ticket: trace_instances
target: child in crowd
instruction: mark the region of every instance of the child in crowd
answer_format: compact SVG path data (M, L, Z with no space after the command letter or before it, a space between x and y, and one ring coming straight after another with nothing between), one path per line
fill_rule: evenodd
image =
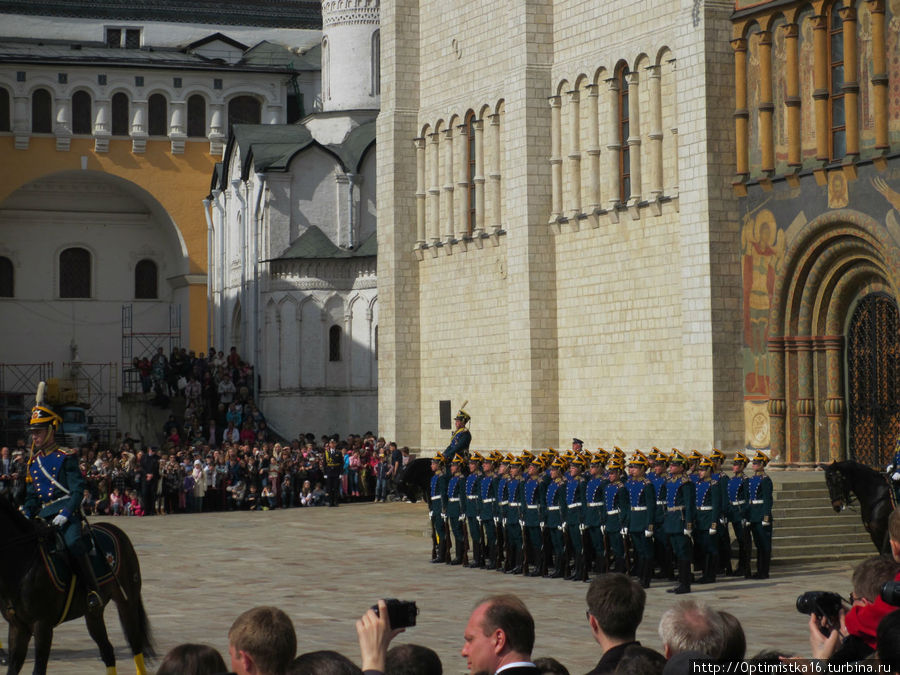
M246 499L246 503L249 510L259 510L259 496L256 484L251 484Z
M312 497L312 506L320 506L324 504L327 496L326 492L323 488L321 483L316 483L315 489L313 490Z
M109 499L110 503L109 510L110 508L110 515L117 516L124 514L125 503L118 487L114 487Z
M300 501L300 506L309 506L313 505L313 494L310 481L306 480L303 484L299 495Z

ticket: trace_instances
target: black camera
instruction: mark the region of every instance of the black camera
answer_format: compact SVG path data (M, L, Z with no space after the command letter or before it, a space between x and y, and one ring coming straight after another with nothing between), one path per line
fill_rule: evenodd
M892 606L900 606L900 581L888 581L884 583L881 589L881 597L883 601Z
M833 629L837 629L840 625L840 612L843 606L843 599L839 594L826 591L809 591L798 596L796 603L797 610L805 615L814 614L818 617L827 619L827 626L820 626L820 631L827 636Z
M387 607L389 623L392 629L411 627L416 625L416 619L418 611L415 601L403 601L396 599L385 599L384 601ZM379 617L380 615L379 608L377 604L371 607Z

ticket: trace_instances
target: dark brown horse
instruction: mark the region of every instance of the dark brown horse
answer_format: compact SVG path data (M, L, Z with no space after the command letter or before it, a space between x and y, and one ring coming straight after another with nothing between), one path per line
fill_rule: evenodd
M26 519L5 497L0 497L0 609L4 618L9 622L9 654L8 675L17 675L23 666L32 635L35 641L35 661L33 673L39 675L46 673L54 627L60 623L84 616L89 634L99 647L101 657L109 673L115 673L115 653L108 637L102 611L86 614L86 590L78 580L73 583L59 556L54 557L53 552L57 547L65 549L53 528L40 521ZM137 556L127 536L117 527L107 524L93 525L97 537L111 543L115 554L105 553L109 574L102 578L100 588L104 608L111 599L116 605L120 621L133 655L138 675L145 675L144 656L153 656L153 650L149 622L141 599L141 577Z
M837 513L858 501L864 526L877 549L883 554L891 555L888 533L888 519L894 507L891 487L883 474L853 460L849 461L833 462L829 465L819 465L824 469L826 482L832 506Z

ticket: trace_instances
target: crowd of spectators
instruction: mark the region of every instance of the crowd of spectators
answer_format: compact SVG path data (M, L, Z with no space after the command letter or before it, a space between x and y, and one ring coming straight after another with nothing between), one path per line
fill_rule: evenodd
M798 656L767 650L747 656L747 639L740 621L732 614L695 599L681 599L663 613L658 623L659 651L640 644L636 635L643 619L646 594L639 581L624 574L612 573L595 576L586 594L586 622L599 648L600 660L587 675L684 675L702 672L876 672L900 675L900 608L885 601L884 581L900 582L900 509L895 509L888 524L893 557L875 556L860 563L854 573L850 607L843 607L837 616L820 616L814 611L809 620L811 654ZM443 667L437 654L428 647L410 644L390 647L392 641L404 628L393 628L384 599L356 621L361 667L345 655L329 650L309 652L296 656L298 640L290 617L276 607L257 607L239 615L228 634L230 669L236 675L442 675ZM513 594L488 596L476 603L465 627L460 626L460 652L470 672L480 675L569 675L561 660L551 657L533 658L536 624L524 601ZM209 647L182 644L168 653L159 674L224 675L225 660L210 659Z

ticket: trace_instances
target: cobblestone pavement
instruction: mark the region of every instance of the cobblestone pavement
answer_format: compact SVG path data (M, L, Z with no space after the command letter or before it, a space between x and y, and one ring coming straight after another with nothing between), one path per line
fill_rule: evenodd
M587 584L517 576L431 564L426 512L423 503L372 504L360 503L341 507L114 519L130 536L139 554L144 580L143 594L160 655L181 642L208 643L227 657L227 630L238 613L258 604L275 604L289 613L297 629L299 652L333 648L359 662L354 622L379 596L418 601L418 624L396 639L430 646L440 654L446 674L465 673L465 660L459 656L463 628L474 603L484 594L513 591L522 597L536 618L537 636L534 656L555 656L574 673L586 673L601 656L584 618ZM768 581L724 580L713 586L695 586L693 596L736 615L746 630L750 654L767 647L808 654L807 620L794 609L797 595L805 590L826 589L849 595L852 562L779 568L776 564ZM81 620L59 626L55 633L49 672L70 675L101 675L105 670ZM671 583L654 582L638 637L647 647L662 648L656 631L661 613L677 599L664 591ZM114 611L105 614L122 673L134 672L130 655ZM32 650L23 672L31 672Z

